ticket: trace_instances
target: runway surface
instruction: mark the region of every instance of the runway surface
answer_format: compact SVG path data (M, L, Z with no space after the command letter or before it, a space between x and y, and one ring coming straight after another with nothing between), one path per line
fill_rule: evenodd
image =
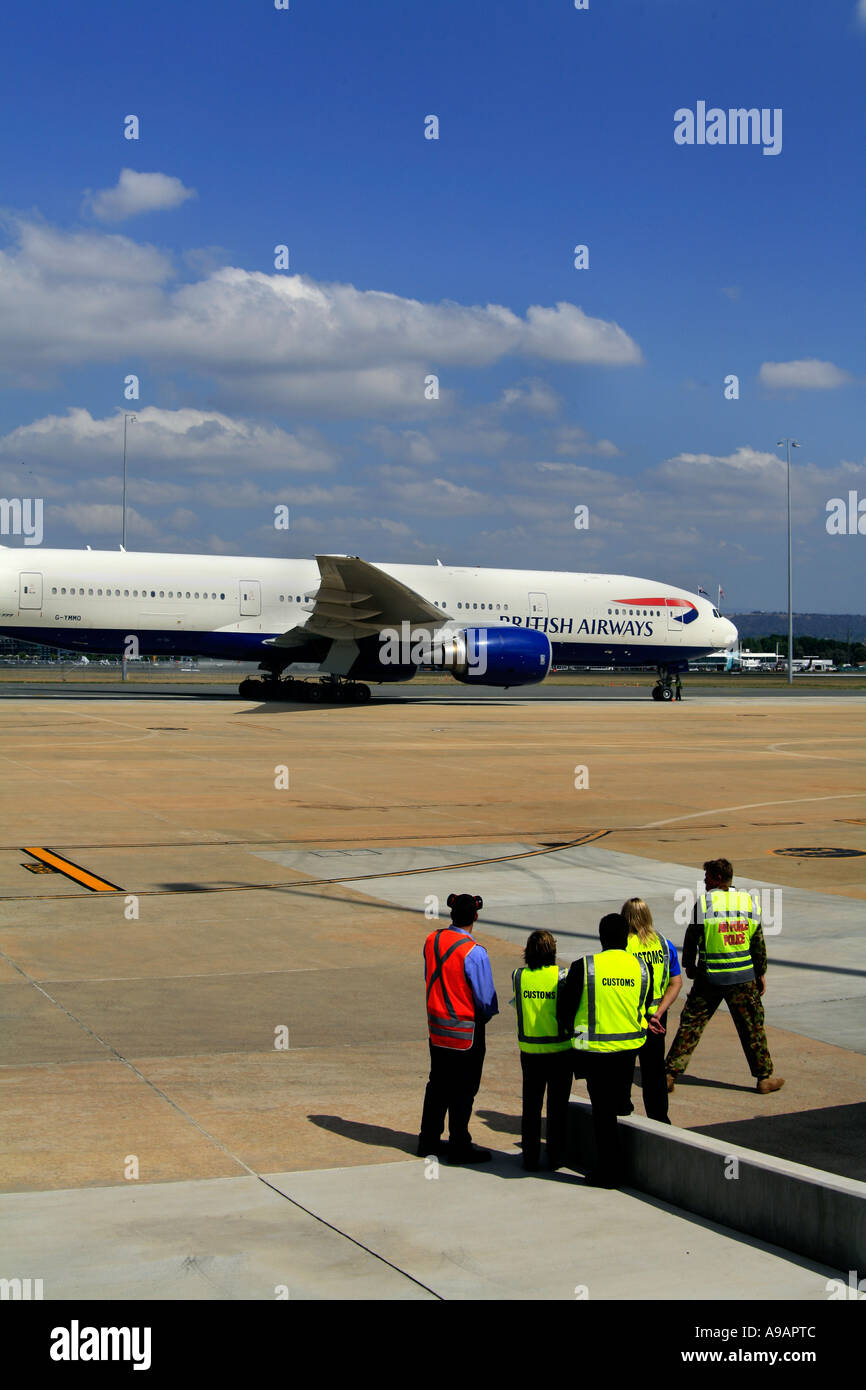
M452 682L427 683L419 679L406 684L371 686L373 704L431 703L445 705L511 704L530 702L580 702L601 700L650 701L654 678L642 672L627 684L618 676L607 681L602 673L592 685L561 683L552 678L539 685L504 690L480 687L469 689ZM0 699L34 698L50 700L77 698L100 701L121 699L238 701L235 683L184 682L182 678L163 681L151 678L124 683L119 680L89 682L85 679L16 680L10 677L0 681ZM695 679L684 685L683 701L670 704L737 699L864 699L860 678L854 677L849 687L846 677L833 678L825 694L812 683L795 683L780 696L780 691L739 681L729 689ZM278 707L301 710L309 707L306 702L287 701Z
M50 1270L54 1289L140 1297L143 1279L162 1297L267 1297L290 1248L292 1297L357 1296L383 1279L381 1297L510 1297L504 1250L485 1249L482 1231L461 1235L436 1202L480 1202L501 1230L520 1176L522 1202L549 1201L561 1225L579 1200L596 1218L668 1243L671 1288L687 1290L695 1225L627 1193L588 1194L575 1179L524 1178L519 1166L520 1075L509 986L528 929L546 925L558 935L563 960L592 950L598 916L636 892L679 947L676 893L695 888L702 860L725 853L741 882L781 892L780 931L768 934L768 1040L786 1088L770 1098L756 1095L727 1013L714 1018L672 1103L673 1123L862 1179L864 1079L862 902L866 897L866 699L689 700L675 708L614 700L403 701L363 707L269 707L232 699L151 698L140 691L122 698L6 698L0 706L5 794L0 819L0 1001L9 1020L0 1054L3 1103L0 1210L23 1273ZM436 903L453 890L481 891L486 902L477 934L491 956L502 1012L491 1026L474 1136L501 1153L492 1170L428 1180L413 1152L428 1061L420 951ZM822 1272L777 1251L772 1297L823 1296ZM564 1297L581 1276L565 1246L539 1296ZM702 1249L705 1297L721 1288L726 1256L711 1242ZM586 1255L603 1290L612 1249L589 1243Z

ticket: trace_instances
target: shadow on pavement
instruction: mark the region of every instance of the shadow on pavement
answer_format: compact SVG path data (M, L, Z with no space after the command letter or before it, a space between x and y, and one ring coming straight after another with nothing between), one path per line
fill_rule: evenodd
M690 1127L694 1132L859 1181L866 1181L866 1102L714 1124Z
M418 1140L418 1135L392 1129L384 1126L353 1121L334 1115L322 1115L310 1114L307 1118L319 1127L355 1141L377 1147L389 1147L411 1154L414 1158Z
M676 1086L697 1086L715 1089L720 1089L750 1093L755 1092L755 1084L745 1085L721 1081L688 1074L680 1074L676 1080Z
M478 1109L472 1113L485 1122L494 1133L520 1136L522 1127L520 1115L514 1115L492 1110Z

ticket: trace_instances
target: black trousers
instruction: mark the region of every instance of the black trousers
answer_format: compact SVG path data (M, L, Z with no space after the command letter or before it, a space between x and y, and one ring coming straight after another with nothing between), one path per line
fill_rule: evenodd
M470 1049L460 1050L430 1044L431 1068L425 1094L419 1139L419 1150L426 1149L433 1154L440 1143L447 1112L449 1124L449 1135L452 1154L467 1150L472 1143L468 1125L474 1100L480 1085L486 1048L484 1023L476 1022L473 1044Z
M559 1052L543 1053L520 1052L523 1082L522 1097L522 1142L524 1167L533 1168L539 1167L542 1105L547 1091L547 1155L549 1166L556 1169L565 1161L567 1113L573 1075L573 1048Z
M665 1055L666 1033L656 1034L649 1030L644 1043L636 1054L640 1067L641 1084L644 1106L647 1117L665 1123L670 1123L668 1111L668 1096L665 1065Z
M586 1081L592 1108L592 1115L597 1154L595 1173L603 1179L617 1182L621 1175L621 1162L617 1133L617 1114L631 1114L633 1108L630 1097L637 1050L611 1052L581 1052L581 1071Z

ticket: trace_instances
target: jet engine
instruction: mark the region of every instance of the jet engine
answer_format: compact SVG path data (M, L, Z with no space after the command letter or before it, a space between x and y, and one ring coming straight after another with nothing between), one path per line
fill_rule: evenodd
M456 680L466 684L507 687L538 683L544 680L550 669L552 655L550 642L545 634L537 630L520 628L509 625L498 628L472 628L441 634L436 644L434 664L450 671Z

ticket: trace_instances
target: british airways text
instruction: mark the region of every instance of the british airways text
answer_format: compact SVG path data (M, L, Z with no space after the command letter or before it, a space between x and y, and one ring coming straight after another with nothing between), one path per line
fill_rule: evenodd
M653 637L653 624L648 621L617 619L582 619L575 629L574 619L562 617L543 617L536 615L528 615L524 617L514 616L507 620L514 625L532 628L551 634L624 635L649 638Z

